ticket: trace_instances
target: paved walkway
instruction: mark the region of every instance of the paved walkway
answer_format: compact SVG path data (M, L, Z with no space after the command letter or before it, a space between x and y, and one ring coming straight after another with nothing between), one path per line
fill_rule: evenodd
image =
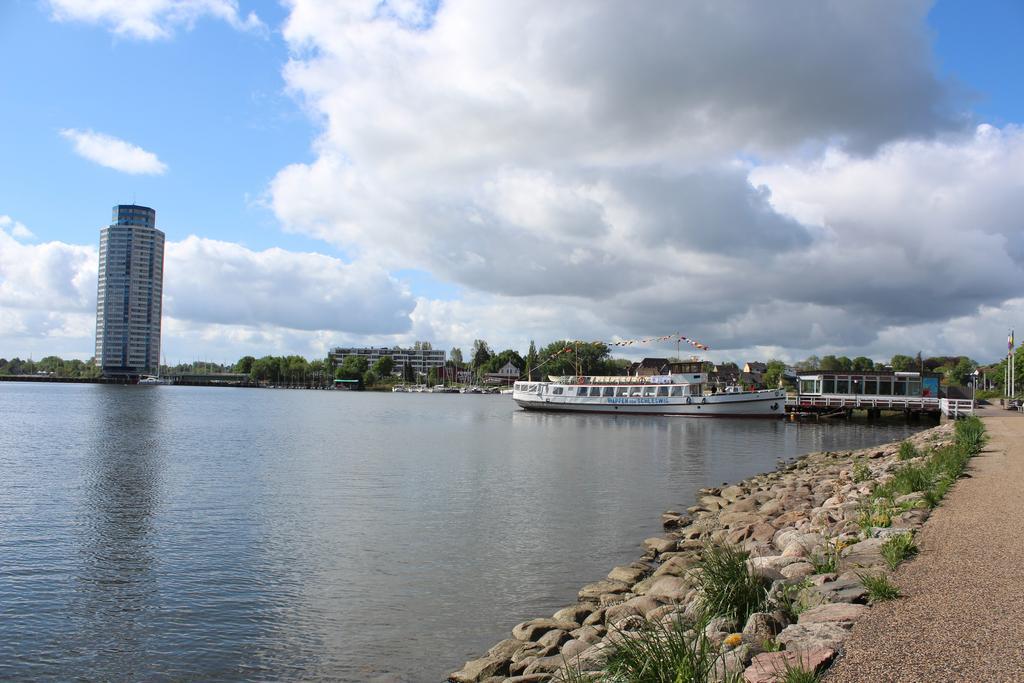
M917 683L955 681L971 682L1024 681L1024 415L999 409L997 405L979 412L991 437L984 451L972 460L967 477L956 484L919 533L920 556L898 568L893 578L903 593L903 599L877 605L855 627L844 656L823 679L828 683L900 681Z

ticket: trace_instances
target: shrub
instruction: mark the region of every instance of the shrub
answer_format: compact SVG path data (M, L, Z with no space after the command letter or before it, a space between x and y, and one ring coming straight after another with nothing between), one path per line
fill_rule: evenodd
M857 576L868 593L869 600L873 603L895 599L901 596L899 589L884 575L873 575L864 573Z
M891 569L895 569L901 562L914 556L918 551L912 534L906 533L889 537L881 546L881 553L886 562Z
M853 483L861 483L868 480L871 475L870 469L866 463L861 462L856 464L853 469Z
M893 516L896 510L891 500L882 497L863 500L858 508L857 523L863 533L867 536L873 528L878 527L886 528L891 526Z
M986 441L984 425L977 417L972 416L957 422L955 426L955 442L957 446L966 451L971 455L980 451Z
M703 611L706 617L724 616L736 619L740 624L745 623L750 614L760 611L767 604L768 590L768 581L751 573L746 562L748 554L734 547L723 545L721 546L705 546L699 565L701 569L699 583Z
M831 539L826 539L823 550L816 552L808 559L813 566L816 574L827 573L832 573L838 570L843 545L840 541Z
M688 682L703 683L714 679L715 662L718 656L717 649L705 636L701 625L695 626L695 635L688 634L688 625L675 621L672 626L649 622L638 631L621 632L622 638L605 660L603 676L598 679L634 683L667 683Z
M905 441L900 444L899 455L899 459L904 461L918 457L920 455L914 445L908 441Z

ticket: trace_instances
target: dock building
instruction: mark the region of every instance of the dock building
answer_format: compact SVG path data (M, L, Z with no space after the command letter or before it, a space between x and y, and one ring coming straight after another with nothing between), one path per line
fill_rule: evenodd
M151 208L132 204L113 206L112 223L100 231L95 350L96 361L105 377L134 377L157 374L159 369L161 338L162 292L165 234L156 228L156 211Z

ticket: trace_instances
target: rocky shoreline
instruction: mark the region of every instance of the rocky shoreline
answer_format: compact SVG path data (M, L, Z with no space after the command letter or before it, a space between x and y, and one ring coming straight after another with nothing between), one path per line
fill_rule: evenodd
M897 496L891 482L913 470L924 470L931 454L954 444L954 425L949 423L917 433L904 441L854 451L810 453L771 473L758 475L732 486L701 489L696 504L684 512L668 511L661 516L666 535L643 541L644 554L631 564L613 568L605 579L583 586L576 603L545 617L517 624L510 636L447 678L452 683L537 683L545 681L602 680L586 673L601 671L609 651L654 624L666 630L685 623L687 642L699 641L710 653L707 681L760 683L782 679L782 672L795 668L818 672L838 656L853 624L877 597L873 578L884 588L887 572L894 567L889 546L909 548L896 562L913 552L912 536L926 521L935 502L923 489ZM702 607L702 555L721 547L744 551L749 574L762 581L769 599L761 609L741 618L722 616L708 618ZM879 499L879 488L889 483L889 498Z

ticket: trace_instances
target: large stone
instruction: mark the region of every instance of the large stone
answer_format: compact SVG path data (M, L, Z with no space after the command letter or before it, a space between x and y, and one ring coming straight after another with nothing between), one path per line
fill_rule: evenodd
M694 555L676 555L666 560L654 571L653 576L656 577L666 575L682 576L692 567L696 565L698 560Z
M785 578L792 580L797 580L814 574L815 570L812 564L805 562L798 562L785 566L780 571Z
M629 565L627 566L619 566L612 569L607 576L608 580L619 581L631 585L635 584L645 576L649 570L641 566Z
M852 545L843 549L840 562L841 569L846 569L875 566L884 564L884 559L881 554L881 547L884 541L878 538L871 538Z
M598 601L602 595L610 593L624 593L629 590L629 586L625 583L620 581L602 580L584 586L578 593L578 599L582 601Z
M819 647L829 648L838 651L849 636L851 630L843 624L837 623L814 623L810 624L793 624L782 630L776 638L779 643L789 650L804 650Z
M757 508L757 502L752 498L741 498L732 503L729 507L728 510L732 512L754 512Z
M595 609L594 603L578 603L559 610L551 616L557 621L574 622L580 625Z
M723 527L728 528L742 527L755 524L762 521L762 517L756 513L748 512L733 512L728 511L720 513L719 522Z
M674 530L689 526L693 521L692 517L672 511L668 511L662 514L662 525L665 530Z
M662 606L662 602L649 595L644 596L638 596L619 604L608 607L606 611L605 618L606 623L611 626L616 624L624 618L632 616L645 616L650 612Z
M536 619L521 623L514 627L512 633L513 637L521 641L536 641L543 635L549 631L559 629L566 631L570 631L578 627L576 623L551 619Z
M740 486L734 485L723 488L720 493L720 497L730 502L736 501L746 493L745 489Z
M678 540L658 537L653 537L643 541L643 546L645 550L652 551L659 554L674 551L677 547Z
M782 629L784 625L775 614L764 612L758 612L750 615L742 631L743 641L754 645L759 648L763 648L765 642L775 637Z
M690 581L683 577L668 575L665 575L655 578L646 592L647 597L659 599L666 602L680 602L685 596L692 584Z
M564 643L571 639L571 636L565 631L561 629L556 629L547 632L536 641L545 648L551 648L560 649Z
M861 603L867 600L867 590L857 576L849 576L843 575L832 581L814 587L808 590L818 593L821 597L820 601L809 600L806 604L812 607L816 602L827 603Z
M819 672L830 663L835 656L835 651L827 648L815 648L810 650L794 651L768 652L755 656L743 675L746 683L775 683L785 680L786 670L798 668L810 672Z
M869 611L868 606L856 604L834 603L836 604L824 604L807 610L799 615L798 624L803 625L821 623L844 623L851 624Z
M501 657L488 656L466 662L462 669L449 675L448 680L452 683L477 683L493 676L500 676L508 673L511 660Z

